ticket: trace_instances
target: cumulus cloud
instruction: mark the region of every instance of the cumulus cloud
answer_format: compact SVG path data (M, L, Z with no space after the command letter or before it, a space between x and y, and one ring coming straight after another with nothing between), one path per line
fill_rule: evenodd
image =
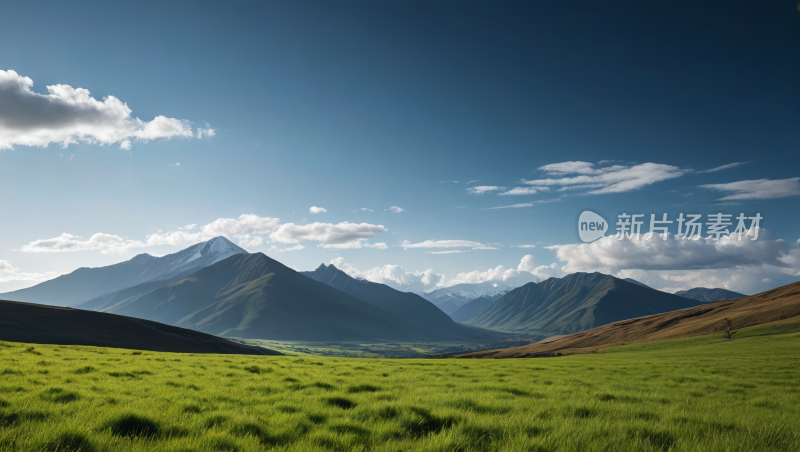
M428 240L417 243L412 243L406 240L401 245L404 249L415 248L461 248L468 247L472 248L479 247L486 247L487 245L477 242L465 240Z
M795 178L776 180L763 179L755 180L748 180L736 182L719 184L708 184L699 186L702 188L731 193L727 196L720 198L720 201L751 200L779 198L793 196L800 194L800 176Z
M345 262L344 258L340 257L331 260L330 263L351 276L365 279L371 281L386 284L399 290L417 292L429 292L436 289L463 283L471 284L488 282L497 283L498 287L509 288L517 287L530 282L536 282L552 276L561 276L565 274L555 263L550 266L536 266L533 256L527 255L521 259L517 268L507 268L501 265L484 271L463 272L448 280L445 274L438 273L431 269L423 271L409 271L398 265L389 264L363 271L359 270L351 264Z
M727 164L707 170L699 171L698 170L697 174L711 173L740 166L741 166L746 164L750 162L732 162L734 163Z
M471 250L446 250L444 251L427 251L423 253L425 254L453 254L469 252Z
M62 233L60 236L49 239L39 239L21 247L19 251L26 252L65 252L98 250L103 254L118 254L126 252L130 248L147 246L146 244L140 241L124 239L120 236L101 233L94 234L89 239L85 240L81 236L77 236L67 233Z
M485 186L478 186L466 188L467 194L482 195L488 192L495 191L503 190L505 187L495 186L489 186L483 185Z
M360 278L379 283L386 284L399 290L415 292L426 292L435 289L443 280L445 275L437 273L430 269L423 271L407 271L402 266L388 264L381 267L377 267L363 271L356 269L353 265L346 263L341 256L331 260L330 263L351 276Z
M45 147L52 143L58 143L64 147L81 142L107 144L119 143L121 149L130 150L133 142L146 142L152 140L194 136L190 121L158 116L148 122L131 116L132 110L115 96L109 96L100 101L93 98L88 90L67 85L47 85L48 94L40 94L32 91L33 81L28 77L24 77L11 70L6 71L0 70L0 149L11 149L16 145ZM197 136L214 136L214 129L199 129Z
M735 239L720 239L681 240L668 233L666 239L636 240L629 238L618 240L614 236L605 237L591 243L555 245L546 248L555 251L559 260L565 263L561 269L567 273L582 271L589 272L597 271L622 277L631 277L661 290L679 290L698 286L711 287L720 287L747 292L754 289L764 279L778 279L784 276L800 276L800 244L773 239L768 231L761 229L757 241L750 240L754 231L750 231L741 241Z
M386 248L385 244L370 245L365 243L366 240L388 231L384 226L365 223L355 223L343 222L338 224L322 223L314 223L303 225L297 225L293 223L288 223L281 225L269 236L273 241L281 243L298 243L302 241L321 241L320 247L331 249L356 249L368 246L379 248Z
M524 184L539 186L548 186L569 187L573 189L588 189L587 194L595 194L618 193L632 191L662 181L679 177L692 171L665 164L647 163L629 166L625 165L615 165L604 167L596 167L590 162L571 161L546 165L539 169L553 176L570 176L533 180L523 180Z
M405 211L406 210L397 206L392 206L388 209L393 213L400 213Z
M309 213L312 214L326 213L328 212L325 208L314 206L313 206L309 208Z
M281 224L278 218L263 217L253 214L242 214L237 219L229 218L220 218L210 223L205 225L196 232L190 232L196 225L189 225L181 230L148 235L146 241L148 246L167 245L185 246L205 241L215 237L222 236L228 238L233 237L242 240L242 246L258 246L263 243L263 239L257 238L251 238L251 235L261 235L269 233L276 229Z
M537 246L534 244L526 244L522 245L517 245L518 248L534 248Z
M0 260L0 283L3 283L11 281L45 281L59 276L59 273L55 272L38 273L26 272L23 271L19 268L14 266L6 260Z

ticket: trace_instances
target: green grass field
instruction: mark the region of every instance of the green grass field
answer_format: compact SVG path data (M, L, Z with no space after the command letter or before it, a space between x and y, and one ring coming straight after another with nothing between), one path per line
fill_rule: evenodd
M284 356L187 355L85 347L0 343L0 451L257 451L268 450L496 451L800 451L800 334L794 330L779 330L762 327L739 333L731 342L717 336L622 347L591 355L507 360L427 359L391 360Z

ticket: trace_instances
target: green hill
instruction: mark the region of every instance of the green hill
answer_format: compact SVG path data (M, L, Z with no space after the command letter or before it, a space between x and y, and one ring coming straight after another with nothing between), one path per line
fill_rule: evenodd
M204 333L145 320L112 314L74 309L0 300L0 340L7 341L43 344L96 346L167 352L268 355L276 355L280 353L264 348L240 344Z
M598 273L576 273L560 278L550 278L539 283L529 283L508 293L468 323L476 326L514 332L554 335L575 333L613 322L692 307L702 303L628 282L615 277Z

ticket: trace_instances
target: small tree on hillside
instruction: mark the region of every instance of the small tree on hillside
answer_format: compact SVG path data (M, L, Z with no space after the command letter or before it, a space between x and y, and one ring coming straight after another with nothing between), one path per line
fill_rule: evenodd
M723 321L723 327L724 337L728 339L732 339L732 337L736 332L737 331L732 331L732 322L729 318L725 318Z

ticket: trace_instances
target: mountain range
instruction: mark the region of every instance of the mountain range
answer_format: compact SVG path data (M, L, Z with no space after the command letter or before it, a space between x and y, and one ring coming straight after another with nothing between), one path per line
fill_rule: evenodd
M800 325L800 281L758 294L737 299L706 303L690 308L610 323L590 330L524 346L506 349L476 352L464 356L474 358L503 358L549 356L588 353L615 346L701 336L721 332L726 319L730 320L734 330L760 325L770 329L790 331ZM796 337L788 339L797 341Z
M448 315L458 310L458 309L474 299L484 296L492 296L505 293L512 288L498 283L483 282L483 283L468 284L464 283L438 289L426 294L419 294L424 298L432 303Z
M746 295L725 289L717 288L712 289L700 287L676 292L675 295L695 300L706 302L722 301L732 299L746 297Z
M636 284L608 275L597 273L574 273L561 278L550 278L539 283L528 283L509 292L495 302L487 309L467 323L479 327L505 331L547 335L563 335L585 330L616 321L692 307L702 303Z
M317 276L354 293L357 297L295 271L261 253L237 254L149 292L120 300L113 300L99 307L102 311L146 319L223 336L256 339L323 341L402 341L458 339L497 337L498 333L457 325L427 302L412 294L405 294L380 284L358 281L331 267L322 268Z
M454 312L449 315L455 322L468 322L487 309L496 301L504 296L507 292L505 291L500 293L482 296L474 299L463 305Z
M488 332L461 325L455 322L444 312L427 300L416 294L399 291L383 284L353 278L334 266L322 264L313 272L302 272L308 277L377 306L391 314L399 317L412 324L417 331L424 332L426 337L439 337L443 340L471 340L481 336L485 337Z
M127 261L105 267L93 268L82 267L72 272L28 288L1 294L0 299L59 306L73 306L100 296L105 296L133 286L142 285L142 290L150 290L163 285L236 254L247 254L247 252L223 237L218 237L208 241L196 244L178 252L160 257L155 257L149 254L140 254ZM86 309L92 306L78 306Z

